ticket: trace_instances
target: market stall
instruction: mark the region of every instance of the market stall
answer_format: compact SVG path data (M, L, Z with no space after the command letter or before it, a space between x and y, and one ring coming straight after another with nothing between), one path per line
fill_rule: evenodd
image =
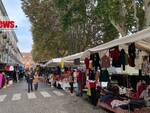
M109 42L87 50L83 52L82 52L62 58L65 61L76 61L77 64L80 60L84 61L85 65L86 81L87 93L90 98L92 104L96 106L97 105L114 112L117 113L125 113L129 111L132 112L142 113L144 111L149 112L150 100L149 96L150 88L150 48L149 43L150 45L150 28L148 28L133 34L129 35Z
M146 104L144 102L149 103L150 100L148 98L149 87L150 83L149 84L150 78L149 72L150 66L149 68L150 63L149 60L150 46L147 45L150 43L150 30L149 28L134 34L118 39L116 39L107 43L101 45L91 49L89 49L89 51L95 54L95 58L98 60L93 59L95 70L93 71L97 72L97 67L100 68L100 79L99 77L100 85L101 89L102 87L101 93L104 89L108 90L100 96L100 101L98 101L98 106L100 106L104 108L112 111L116 113L125 113L129 111L142 113L145 108L149 113L149 107L145 107L150 105L148 104L144 105ZM104 87L102 83L106 83L107 81L107 85L105 86ZM96 58L96 54L97 54L101 57L97 58ZM93 81L97 81L94 78L93 76ZM140 109L141 110L136 110L136 109ZM91 56L89 60L91 60ZM95 62L99 62L99 64L97 63ZM96 92L95 90L94 93Z
M150 50L150 45L149 47L150 39L150 28L148 28L134 34L123 37L98 46L77 54L66 57L65 56L65 60L82 59L86 60L85 61L87 78L87 85L89 90L88 92L91 98L92 105L96 105L97 100L96 96L97 90L97 86L99 86L102 90L105 89L112 92L110 88L109 90L107 86L116 87L117 92L114 93L121 98L119 98L117 103L121 103L127 106L125 110L119 106L122 104L120 104L114 107L109 104L105 105L108 102L102 101L98 101L98 105L110 110L110 109L114 112L121 113L121 109L123 113L124 112L131 111L131 109L127 108L128 104L130 106L135 106L135 103L136 104L140 105L136 108L141 109L141 110L149 108L148 105L143 106L144 104L137 101L141 99L142 98L146 98L141 101L142 102L143 101L147 103L149 103L149 98L148 100L145 94L144 96L146 97L140 97L144 90L144 92L148 92L149 90L150 72L149 74L150 66L150 54L149 56ZM123 94L125 95L122 98L122 93L120 94L118 89L120 88L121 89L125 89ZM107 97L107 93L104 93L103 97L103 98ZM139 85L140 86L139 91L137 87L137 86ZM124 85L121 81L125 81ZM137 111L133 108L133 112ZM136 99L138 100L134 101L132 100ZM110 103L113 101L112 99ZM116 96L113 95L115 98ZM138 83L139 81L140 85ZM138 111L141 112L140 110Z
M2 63L0 65L0 89L3 88L7 88L5 87L9 86L13 84L13 78L14 66Z
M71 68L73 65L74 67L74 61L72 60L66 60L62 58L55 58L47 62L44 66L50 67L54 69L54 70L51 74L51 76L54 76L49 78L51 79L50 80L55 87L66 90L70 88L69 80L69 76L71 76L72 69ZM73 87L75 88L77 87L76 78L75 76L74 78L74 82ZM59 72L56 71L60 70L61 71L61 75ZM82 64L83 64L82 60L81 63ZM59 66L59 70L58 68Z

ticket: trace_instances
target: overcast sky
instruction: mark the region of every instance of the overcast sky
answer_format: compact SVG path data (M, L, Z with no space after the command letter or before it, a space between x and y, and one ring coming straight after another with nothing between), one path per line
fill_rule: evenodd
M2 0L6 10L10 19L10 20L14 20L18 27L17 28L15 31L18 39L19 40L18 45L21 52L30 52L32 48L32 36L31 32L30 28L31 30L31 25L28 19L25 15L22 9L21 8L21 0Z

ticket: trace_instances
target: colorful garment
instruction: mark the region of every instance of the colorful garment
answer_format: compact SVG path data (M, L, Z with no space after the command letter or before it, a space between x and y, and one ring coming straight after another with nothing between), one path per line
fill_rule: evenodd
M3 76L2 72L1 74L0 72L0 88L2 88Z

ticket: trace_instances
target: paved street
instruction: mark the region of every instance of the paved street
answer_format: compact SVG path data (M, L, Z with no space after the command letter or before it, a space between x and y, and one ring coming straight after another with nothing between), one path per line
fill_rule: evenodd
M75 96L71 96L67 93L61 90L58 90L54 88L51 88L44 84L40 84L39 90L31 93L27 93L27 85L25 82L21 82L13 85L5 89L0 90L0 113L106 113L106 112L100 109L93 109L93 106L91 105L86 101L80 98Z

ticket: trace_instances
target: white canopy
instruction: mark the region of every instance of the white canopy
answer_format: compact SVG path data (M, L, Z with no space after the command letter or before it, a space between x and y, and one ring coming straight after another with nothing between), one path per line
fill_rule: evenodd
M89 54L89 51L86 51L82 52L71 55L65 57L62 59L66 61L67 60L72 60L73 62L73 60L78 58L83 59L88 56L89 56L90 52Z
M111 42L105 43L103 44L87 50L83 52L78 53L64 57L65 58L56 58L51 60L45 64L46 66L52 64L57 64L61 62L62 60L66 63L73 63L73 60L79 58L82 60L84 60L84 58L89 56L91 52L99 52L110 48L115 46L128 44L129 43L135 42L136 47L139 48L150 51L150 27L146 29L145 29L134 34L128 35L124 37L110 41Z
M71 55L68 56L63 58L65 60L73 60L79 58L83 60L85 57L89 56L91 52L97 52L108 49L115 46L122 45L130 43L135 42L137 48L139 48L150 51L150 27L146 29L145 29L134 34L128 35L124 37L110 41L111 42L105 43L103 44L87 50L83 52L78 53Z
M137 47L142 47L144 50L144 48L150 50L150 46L148 46L150 43L150 28L146 28L148 29L145 29L134 34L128 35L124 37L117 39L114 40L104 44L97 46L88 50L91 52L97 52L103 50L108 49L115 46L120 45L126 44L130 43L135 42Z
M63 61L65 65L73 65L73 61L66 61L61 58L55 58L51 60L46 63L45 66L56 66L61 65L59 64Z
M53 61L51 62L56 63L60 63L62 60L62 58L55 58L51 60Z
M55 65L61 62L62 60L62 58L55 58L53 59L48 61L45 65L45 66L52 65L52 64Z
M52 63L52 60L49 60L44 66L44 67Z

